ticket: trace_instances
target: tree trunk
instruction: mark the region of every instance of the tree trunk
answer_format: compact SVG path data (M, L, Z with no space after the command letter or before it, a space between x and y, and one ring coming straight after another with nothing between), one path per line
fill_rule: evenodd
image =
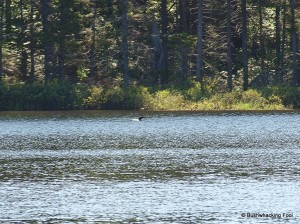
M189 0L180 0L180 21L181 31L186 32L188 31L187 20L187 1Z
M25 49L24 43L25 39L25 23L23 15L23 0L20 0L19 4L20 10L21 28L20 39L21 43L21 64L20 68L21 74L21 80L23 81L27 81L27 60L28 58L27 53Z
M199 7L199 0L190 0L190 5L189 3L190 9L189 17L190 19L189 24L190 28L190 32L194 34L197 34L198 30L198 25L199 25L197 21L198 19L199 13L198 15ZM201 0L202 4L203 6L203 0Z
M40 4L42 21L43 41L42 41L44 52L44 60L45 78L45 82L47 82L50 80L51 72L51 47L50 38L51 38L49 21L48 18L50 14L50 4L51 0L40 0Z
M280 20L281 4L281 0L277 0L276 5L275 23L276 31L276 35L275 33L276 39L276 63L275 61L276 69L276 79L277 83L279 83L280 77L280 71L281 51L281 31L280 24L281 26Z
M124 82L123 84L125 88L129 86L129 80L128 61L128 24L127 5L127 0L122 0L122 10L123 8L122 17L123 35L122 45L123 51L123 74Z
M160 67L159 62L160 64L161 46L160 34L157 22L154 15L152 15L152 53L152 62L153 78L153 82L157 84L158 82L159 84L159 73Z
M96 75L96 68L95 49L96 41L95 43L96 31L96 5L95 0L92 0L93 4L93 9L92 26L92 40L90 52L90 79L94 79Z
M294 86L298 86L299 84L299 78L297 60L297 33L296 29L295 12L295 0L290 0L291 16L291 29L292 41L291 39L292 47L292 68L293 80L293 84Z
M3 38L3 24L4 18L3 20L4 14L4 0L0 0L1 7L0 16L0 84L2 83L3 71L3 41L4 43Z
M107 3L107 16L108 18L112 18L113 16L113 0L108 0Z
M262 8L263 0L260 0L259 3L259 9L258 7L259 13L259 30L260 48L260 54L259 52L260 62L261 72L264 72L265 68L265 62L264 64L265 58L265 45L263 27L263 12Z
M187 46L183 43L181 43L182 46L180 47L181 61L182 80L184 83L189 75L189 67L188 52L189 50ZM188 33L188 21L187 23L188 8L187 3L188 5L188 0L180 0L180 8L180 23L181 31L179 32Z
M249 77L248 70L248 50L247 37L248 39L247 32L247 13L246 4L246 0L242 0L242 6L241 4L242 10L242 44L243 62L243 89L246 90L248 89L248 81Z
M285 59L285 53L286 35L286 17L287 19L286 11L287 9L286 0L283 0L283 14L282 31L282 35L281 48L280 65L280 70L279 83L281 83L281 85L284 81L284 73L285 67L284 69Z
M5 0L5 19L6 21L5 20L6 24L5 26L6 30L6 33L11 33L12 21L12 15L11 4L12 0ZM2 4L3 6L4 4L4 3Z
M189 76L189 65L188 54L189 50L188 47L183 44L184 45L180 47L181 61L182 78L182 82L186 82L186 81Z
M29 81L32 82L34 81L35 73L35 60L34 56L35 52L34 49L35 45L34 40L34 22L33 18L34 12L34 0L30 0L30 46L29 44L30 50L30 74Z
M58 69L57 71L60 79L63 79L65 75L66 67L67 49L67 43L68 45L67 39L70 34L72 34L72 28L73 22L72 24L73 16L72 11L74 8L74 0L67 0L69 1L64 0L60 0L59 3L59 24L58 49Z
M203 91L203 54L202 56L203 48L203 43L202 45L203 39L203 0L198 0L198 18L197 37L197 57L196 72L196 76L197 80L201 83L201 88Z
M164 85L168 83L168 46L167 48L168 42L168 25L167 4L167 0L162 0L161 3L161 22L162 26L161 31L162 34L161 39L161 57L160 61L161 67L159 83L160 85Z
M233 75L233 68L232 70L233 63L232 44L232 40L231 35L232 31L231 22L231 10L232 12L231 5L231 0L227 0L227 58L228 74L227 83L227 87L229 90L230 92L233 88L233 79L232 81Z
M58 76L60 79L63 79L65 71L64 67L65 65L65 48L66 40L65 42L66 34L66 25L67 21L66 14L65 10L68 10L64 2L65 2L64 0L60 0L60 5L59 24L59 29L58 48L58 66L57 70Z

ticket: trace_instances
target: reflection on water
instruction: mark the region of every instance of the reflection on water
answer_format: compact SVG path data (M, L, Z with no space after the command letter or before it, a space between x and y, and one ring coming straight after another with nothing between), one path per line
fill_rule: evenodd
M89 112L0 113L0 223L11 222L84 223L88 222L107 223L133 222L140 223L299 223L299 219L300 155L299 147L300 137L299 113L240 114L228 113L213 114L205 113L145 113L146 119L141 122L133 122L129 119L140 114L135 112ZM281 218L259 217L241 217L242 213L251 213L281 214ZM283 213L291 215L286 217Z

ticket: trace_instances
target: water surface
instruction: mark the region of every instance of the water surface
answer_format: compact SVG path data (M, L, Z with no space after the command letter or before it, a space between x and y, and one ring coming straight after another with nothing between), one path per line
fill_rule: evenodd
M74 112L0 112L0 222L47 223L189 223L300 223L300 205L299 189L300 185L300 134L299 113L220 113L160 112L81 111ZM142 114L147 117L141 122L134 122L129 119Z

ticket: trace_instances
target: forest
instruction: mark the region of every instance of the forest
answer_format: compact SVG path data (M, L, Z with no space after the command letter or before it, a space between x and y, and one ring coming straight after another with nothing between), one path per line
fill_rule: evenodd
M300 108L299 34L300 22L300 2L292 0L107 0L0 0L0 110L58 110L81 109L137 109L160 110L205 110L232 109L236 110Z

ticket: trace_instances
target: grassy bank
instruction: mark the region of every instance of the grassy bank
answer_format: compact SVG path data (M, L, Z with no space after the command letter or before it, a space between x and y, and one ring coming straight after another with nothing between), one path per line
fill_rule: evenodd
M0 89L0 110L62 110L85 109L134 109L157 110L279 110L296 108L300 108L300 88L294 87L268 87L260 89L251 89L247 91L218 92L208 91L201 92L198 83L196 83L188 88L181 89L177 88L170 88L162 90L155 90L144 87L137 87L133 86L125 89L119 87L109 88L104 88L100 86L76 85L63 81L55 81L47 84L41 84L37 83L33 84L2 85Z

